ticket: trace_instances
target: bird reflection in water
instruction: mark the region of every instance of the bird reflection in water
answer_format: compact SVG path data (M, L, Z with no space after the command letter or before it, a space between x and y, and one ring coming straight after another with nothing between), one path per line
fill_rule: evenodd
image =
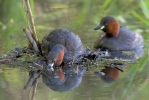
M73 64L72 66L70 65L65 65L67 64L63 65L62 67L55 68L54 71L49 70L45 70L43 74L42 73L42 77L43 83L51 89L55 91L67 91L75 89L77 87L78 87L82 80L82 76L84 75L86 71L84 67L81 65L77 65Z
M103 81L107 83L111 83L115 81L117 81L115 80L119 77L120 71L115 68L109 67L105 67L105 68L98 72L95 72L95 75L99 76L101 79Z

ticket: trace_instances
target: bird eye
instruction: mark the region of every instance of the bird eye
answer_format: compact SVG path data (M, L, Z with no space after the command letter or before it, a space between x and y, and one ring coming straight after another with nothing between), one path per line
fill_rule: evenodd
M57 62L56 61L56 59L52 60L53 63Z
M109 24L105 23L105 27L106 26Z
M48 60L48 63L52 63L53 61L52 60Z

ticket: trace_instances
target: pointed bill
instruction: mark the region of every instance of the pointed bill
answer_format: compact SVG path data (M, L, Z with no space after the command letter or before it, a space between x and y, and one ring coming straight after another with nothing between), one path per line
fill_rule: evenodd
M99 27L98 25L95 29L94 27L94 30L103 29L106 27L104 26L99 25Z
M53 67L54 63L50 64L48 64L48 70L54 71Z

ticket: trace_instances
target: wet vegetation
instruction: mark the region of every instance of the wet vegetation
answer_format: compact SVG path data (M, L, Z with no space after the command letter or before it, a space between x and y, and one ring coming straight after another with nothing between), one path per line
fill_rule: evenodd
M85 47L92 48L95 41L100 32L92 30L98 25L100 20L103 16L110 15L114 16L121 24L126 26L131 29L142 34L144 38L145 43L144 54L142 58L125 68L123 74L122 71L118 79L114 83L110 84L105 83L98 77L94 75L94 71L100 71L100 65L90 69L83 78L82 83L75 90L68 92L54 92L48 88L40 80L38 91L36 95L36 100L41 100L54 99L59 99L74 100L78 99L83 100L83 99L88 100L92 99L99 100L107 100L112 99L117 100L148 100L149 96L148 95L149 84L148 75L148 58L149 28L149 0L104 0L106 1L98 0L55 0L48 0L44 1L38 0L35 1L31 0L31 5L34 16L37 33L38 37L41 42L43 36L53 30L59 28L65 28L70 30L79 35ZM10 1L6 0L4 1L0 1L0 16L0 43L1 41L0 50L0 55L5 57L7 53L17 47L21 47L22 48L28 45L28 40L26 39L22 30L23 28L29 26L26 18L26 14L24 10L22 1L18 0L12 0ZM27 95L23 95L25 94L23 89L24 85L28 78L28 74L23 67L16 68L12 68L2 65L0 67L0 95L1 99L10 100L10 98L17 100L22 98L27 99ZM22 62L27 59L21 59ZM14 65L17 63L13 63Z

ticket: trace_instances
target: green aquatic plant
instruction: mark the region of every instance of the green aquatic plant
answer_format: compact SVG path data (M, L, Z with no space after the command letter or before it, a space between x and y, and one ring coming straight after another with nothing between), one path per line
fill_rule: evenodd
M133 16L141 21L145 26L149 26L149 1L147 0L140 0L139 3L139 8L143 11L139 11L141 12L135 11L133 9L132 14Z

